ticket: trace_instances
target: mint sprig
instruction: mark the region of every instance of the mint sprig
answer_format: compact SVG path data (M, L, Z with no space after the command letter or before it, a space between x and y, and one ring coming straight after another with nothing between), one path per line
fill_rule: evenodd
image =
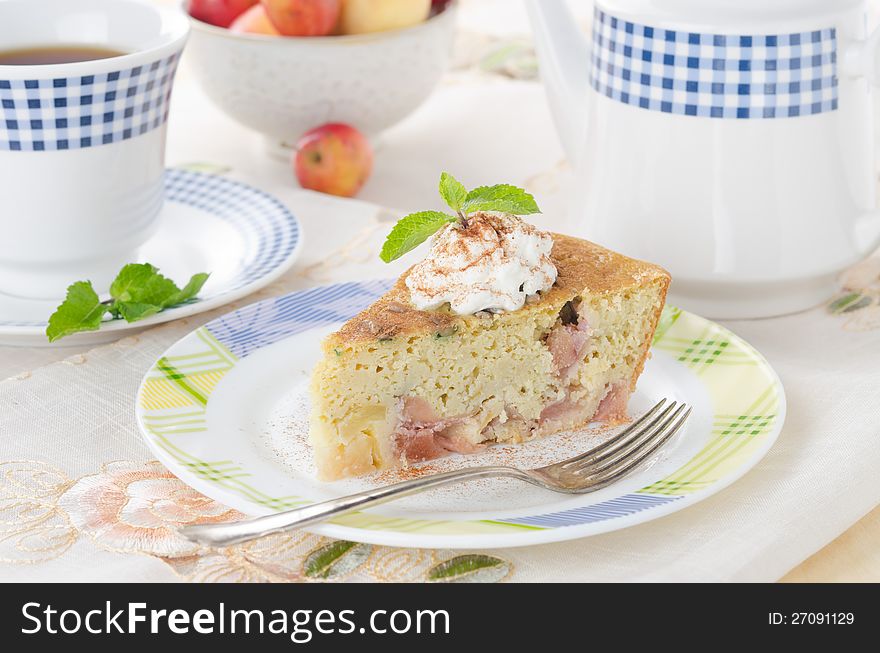
M207 273L194 274L183 289L161 274L156 267L148 263L138 264L125 265L110 286L110 299L101 301L90 281L78 281L68 287L65 300L49 318L46 333L50 343L77 332L98 330L108 313L115 319L124 319L129 322L140 320L164 310L187 302L196 296L209 277Z
M457 213L461 220L465 218L463 206L467 200L468 193L465 186L448 173L442 172L440 178L439 191L441 196L450 208Z
M424 211L411 214L397 222L387 237L380 254L380 258L387 263L392 261L415 248L446 224L454 222L459 218L437 211Z
M522 189L511 185L499 185L479 187L469 192L463 204L463 210L468 213L483 211L496 211L524 215L540 213L534 197Z
M521 215L540 213L534 197L521 188L505 184L478 187L470 191L450 174L444 171L440 176L439 191L442 198L456 214L452 215L436 211L425 211L413 213L403 217L395 225L387 237L380 254L381 260L388 263L402 256L417 247L444 226L451 223L459 222L466 226L470 214L482 211L495 211Z
M101 301L90 282L78 281L68 287L66 297L64 301L49 318L46 332L50 343L78 331L97 330L108 308Z

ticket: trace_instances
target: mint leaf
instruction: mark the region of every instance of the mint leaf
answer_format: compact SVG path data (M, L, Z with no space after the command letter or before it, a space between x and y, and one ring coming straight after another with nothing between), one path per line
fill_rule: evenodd
M139 264L135 263L124 266L110 286L110 296L119 302L130 302L148 304L162 308L170 300L180 293L180 289L169 279L160 274L155 266L148 263Z
M86 281L79 281L68 287L65 300L50 317L47 325L46 334L51 343L70 334L83 331L91 331L99 329L103 317L109 308L100 301L90 282Z
M482 211L497 211L520 215L541 213L533 196L522 189L511 185L502 184L500 185L478 187L469 192L461 208L467 213Z
M445 225L457 221L456 217L436 211L424 211L408 215L398 221L387 237L379 257L385 262L389 263L415 248Z
M207 273L199 273L193 276L181 291L174 282L159 273L157 268L148 263L125 265L111 286L110 293L115 301L110 309L114 316L123 318L130 323L148 317L165 309L185 302L191 299L199 292L209 276Z
M210 275L209 273L198 273L193 275L185 287L169 300L165 305L166 307L175 306L188 301L196 296L206 282Z
M162 310L162 306L154 304L135 302L128 302L116 301L113 306L113 313L115 317L122 318L131 323L145 318L155 314Z
M462 184L449 174L443 171L440 178L439 191L441 196L450 208L461 215L462 205L466 199L467 195L467 191L463 184Z
M127 301L131 299L131 291L135 290L144 284L151 277L158 272L156 267L148 263L143 264L129 264L124 266L110 286L110 291L111 297L118 300Z

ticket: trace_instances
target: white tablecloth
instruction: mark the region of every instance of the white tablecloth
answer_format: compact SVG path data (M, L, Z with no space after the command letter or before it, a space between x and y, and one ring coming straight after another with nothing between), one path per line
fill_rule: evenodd
M235 513L191 491L154 461L139 437L133 415L134 393L143 374L164 349L195 327L231 307L181 320L84 352L80 348L0 349L0 427L0 579L65 580L295 580L316 578L315 552L334 546L329 540L305 534L278 536L264 542L218 550L196 548L174 534L176 525L208 518L233 518ZM726 325L759 349L780 374L788 396L788 418L782 435L767 457L738 483L695 507L644 525L583 540L523 549L485 551L487 567L472 580L774 580L830 541L880 502L877 383L880 378L880 267L875 260L854 270L844 282L870 303L846 314L833 314L824 307L786 318L730 322ZM424 108L381 137L373 176L358 200L342 200L298 190L288 166L265 155L259 138L227 119L205 99L184 65L174 94L168 144L168 164L208 163L230 169L226 174L271 192L289 205L305 227L305 247L294 268L271 286L232 306L319 283L397 274L401 268L380 264L375 257L394 211L440 207L435 185L440 170L448 170L471 185L501 181L525 185L537 195L549 227L564 209L569 177L539 84L481 71L471 64L487 45L486 35L468 37L461 47L463 68L451 73ZM328 571L328 578L342 580L423 580L431 568L459 553L362 546L347 550ZM486 27L485 16L499 16L511 2L466 2L463 25ZM505 25L524 25L518 9Z

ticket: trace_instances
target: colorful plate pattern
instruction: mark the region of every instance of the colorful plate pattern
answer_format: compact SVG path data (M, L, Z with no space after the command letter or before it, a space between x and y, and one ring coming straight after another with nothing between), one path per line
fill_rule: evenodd
M658 466L650 483L628 489L620 482L620 491L568 498L565 509L546 510L541 505L501 511L474 520L445 511L442 519L405 517L367 511L346 516L310 530L334 537L395 546L465 548L519 546L570 539L623 528L674 512L708 497L738 479L764 456L782 429L786 402L780 380L764 358L751 346L721 326L676 308L666 307L654 341L654 355L639 385L650 384L655 395L683 398L705 414L680 436L691 446L690 453L673 468ZM210 404L229 373L249 358L286 339L311 337L316 345L321 334L365 308L389 287L389 281L345 283L311 289L256 303L214 320L175 344L148 372L137 395L137 419L148 445L177 476L203 493L249 514L263 514L306 504L325 497L287 477L249 443L237 441L228 447L215 438L208 414L222 406ZM236 402L237 390L227 385L222 403ZM548 506L558 496L548 492ZM671 370L672 376L651 371ZM645 381L653 374L659 381Z

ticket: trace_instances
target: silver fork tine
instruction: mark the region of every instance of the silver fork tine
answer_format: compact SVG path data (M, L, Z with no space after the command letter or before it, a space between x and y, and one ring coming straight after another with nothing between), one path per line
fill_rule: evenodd
M671 423L680 416L683 411L687 409L686 405L673 402L661 415L635 437L631 438L627 444L597 458L566 469L572 473L582 473L599 474L615 466L620 462L637 454L643 447L650 446L651 442Z
M568 469L573 465L585 461L591 462L605 457L626 446L635 439L641 437L645 430L649 429L666 415L677 404L673 401L660 415L655 417L657 413L666 403L666 398L660 400L657 404L618 434L592 449L561 462L551 465L552 467Z
M590 484L590 490L597 490L614 482L627 474L644 461L678 432L691 414L692 409L689 407L672 425L668 424L658 437L654 440L652 445L637 455L623 460L615 467L595 477L594 482Z
M653 417L663 406L667 400L663 398L649 410L619 433L586 452L577 455L565 460L546 466L549 467L562 467L579 461L585 458L595 456L608 449L632 433L637 429L647 420Z

